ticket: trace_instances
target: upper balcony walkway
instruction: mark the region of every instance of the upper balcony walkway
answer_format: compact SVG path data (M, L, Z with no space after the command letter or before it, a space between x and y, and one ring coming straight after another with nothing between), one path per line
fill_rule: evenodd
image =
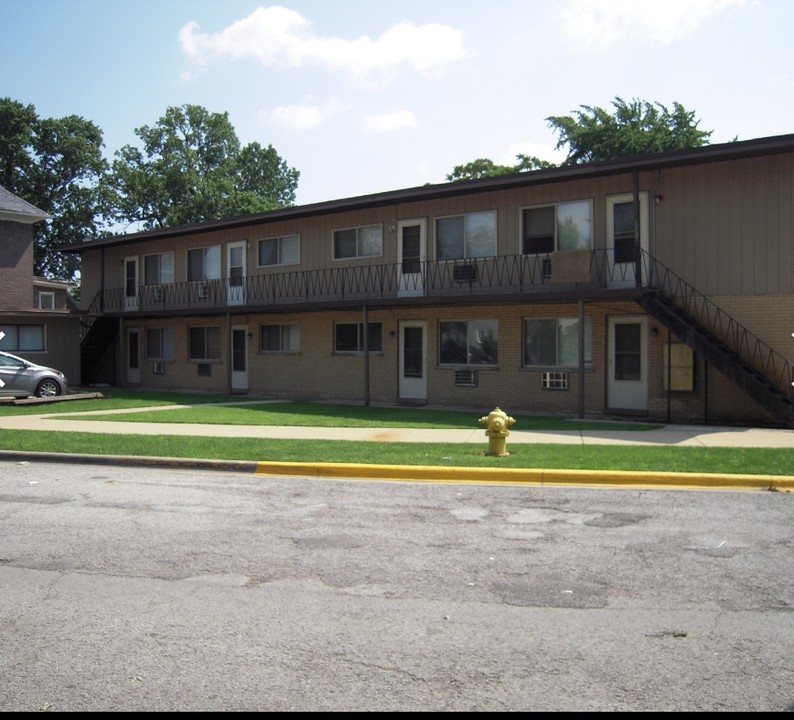
M617 263L609 261L613 253L604 250L551 253L546 255L519 255L416 263L342 266L318 270L258 272L252 275L154 285L133 285L101 291L91 302L88 315L137 314L150 315L262 310L271 312L283 308L373 304L382 305L392 302L418 302L481 301L488 298L517 299L524 295L577 296L601 290L634 288L647 285L649 267L644 254L639 263Z

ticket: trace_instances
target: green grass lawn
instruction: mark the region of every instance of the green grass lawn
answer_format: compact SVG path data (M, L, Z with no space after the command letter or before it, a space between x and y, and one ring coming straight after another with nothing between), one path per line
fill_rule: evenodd
M103 398L18 406L0 406L0 416L30 414L96 413L82 419L101 421L222 424L227 425L265 425L343 427L396 427L454 429L480 428L479 419L494 408L479 412L418 407L386 407L308 402L267 402L252 404L235 396L148 392L113 389ZM515 428L530 430L626 430L640 432L660 427L654 424L604 421L592 421L558 417L513 415L506 410L516 421ZM115 411L111 414L102 414L102 410ZM147 412L140 408L157 408ZM135 412L121 413L125 408Z
M120 455L247 461L352 463L495 468L536 468L727 473L731 474L794 475L794 450L773 448L727 448L538 444L508 444L509 456L501 457L486 456L487 440L483 432L483 444L371 442L131 435L127 434L4 430L0 434L0 449L75 454ZM130 421L256 425L375 427L480 428L479 418L491 411L472 412L423 408L379 407L317 403L271 403L243 406L218 404L240 402L240 397L112 390L104 398L27 406L0 405L0 416L35 414L60 415L78 412L99 412L90 418L107 423L121 420ZM631 430L641 434L658 425L515 415L514 429L541 430ZM110 410L130 410L149 407L168 408L150 411L106 413Z
M726 448L537 444L508 444L509 455L503 458L484 455L487 448L486 437L481 447L475 444L374 442L161 436L38 431L34 432L4 430L0 435L0 449L33 452L54 452L71 454L149 456L157 457L269 462L310 462L463 467L576 469L672 472L700 472L789 476L794 474L794 449Z

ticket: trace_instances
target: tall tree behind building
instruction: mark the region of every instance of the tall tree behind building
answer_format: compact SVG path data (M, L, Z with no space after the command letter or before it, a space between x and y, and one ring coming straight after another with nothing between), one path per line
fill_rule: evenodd
M108 194L112 206L111 217L114 222L127 228L143 230L195 223L243 214L270 210L294 204L299 172L288 166L271 145L265 147L255 142L242 146L226 113L211 113L197 104L169 107L155 125L138 128L135 132L142 141L142 148L126 145L116 153L107 182Z
M51 219L36 225L34 253L34 272L37 276L67 280L73 280L79 268L79 257L57 252L56 247L97 237L101 234L103 207L100 182L108 166L103 156L103 133L94 123L75 115L59 118L40 118L33 105L27 105L4 97L0 102L0 183L6 189L50 215Z
M618 97L612 102L614 111L583 105L570 115L546 117L546 121L559 137L555 150L567 150L567 156L561 165L568 165L599 161L641 154L697 147L707 144L712 132L698 129L699 122L693 113L676 102L670 112L665 105L634 99L629 103ZM446 176L449 181L467 180L555 167L553 163L530 156L518 155L516 165L499 165L484 157L456 167Z
M614 111L583 105L578 110L567 116L553 116L546 118L547 124L558 134L557 150L567 148L568 155L562 165L568 165L606 160L615 158L702 146L707 143L713 131L700 130L694 112L686 110L680 103L674 102L672 113L665 105L634 99L629 103L618 97L612 103Z

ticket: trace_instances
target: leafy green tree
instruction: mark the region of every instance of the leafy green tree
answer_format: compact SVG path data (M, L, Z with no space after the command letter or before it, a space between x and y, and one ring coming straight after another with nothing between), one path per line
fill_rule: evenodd
M599 107L582 106L569 116L552 116L545 119L558 136L556 150L568 148L568 154L562 166L643 154L696 147L707 144L713 132L700 130L693 112L687 110L679 103L674 103L672 113L662 104L636 100L628 102L618 97L612 102L614 113ZM554 163L519 154L516 166L499 165L488 159L482 158L457 167L445 178L449 181L468 180L553 167Z
M518 154L516 157L518 161L516 165L498 165L489 159L481 158L463 165L456 166L451 173L445 177L449 181L468 180L515 173L551 167L555 164L524 154Z
M242 147L226 113L211 113L197 104L170 107L154 126L143 126L135 131L143 144L141 149L128 145L117 152L109 176L108 186L113 205L112 220L120 225L135 225L142 230L195 223L243 214L269 210L294 204L299 172L289 167L271 146L264 147L255 142Z
M6 189L49 214L51 219L36 225L34 252L34 272L37 276L73 281L79 269L79 258L71 254L58 253L57 247L97 237L102 234L103 201L99 184L107 168L107 163L103 156L103 133L95 124L76 115L56 119L40 118L33 105L26 105L8 98L0 99L0 182Z
M679 103L674 103L672 112L660 103L651 103L635 99L628 103L617 96L612 103L614 109L612 113L602 108L583 105L571 115L546 117L547 124L559 135L556 149L568 148L568 155L562 165L569 165L658 152L696 147L707 144L712 132L700 130L693 112L687 110Z

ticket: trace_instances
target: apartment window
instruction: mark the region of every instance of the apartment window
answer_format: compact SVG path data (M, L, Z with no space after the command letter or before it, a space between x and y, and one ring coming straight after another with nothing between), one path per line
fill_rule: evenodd
M486 211L452 217L440 218L436 220L436 256L438 260L452 260L496 256L496 211Z
M38 305L39 309L55 309L55 293L50 291L40 291L38 294Z
M148 360L174 360L174 337L172 328L150 328L146 330L146 356Z
M382 256L382 225L371 225L337 230L333 231L333 259L352 259L362 257Z
M44 325L0 325L0 349L11 352L18 351L45 351L45 332Z
M189 328L189 360L196 360L200 361L221 359L221 335L220 328L216 326L198 326Z
M548 319L526 318L524 322L524 353L523 362L524 366L563 367L579 367L579 318L552 318ZM584 360L589 366L592 362L592 318L586 316L584 331Z
M194 282L199 281L220 279L221 275L221 249L219 245L202 248L193 249L188 251L188 281Z
M165 253L153 254L144 256L144 284L148 286L167 284L173 283L174 279L174 252L167 252Z
M292 264L297 264L299 261L299 235L289 235L291 236L277 237L260 240L258 246L258 262L259 266L270 266Z
M300 333L298 324L267 324L260 327L260 352L278 353L281 352L285 353L298 352L300 349Z
M356 353L364 351L364 323L334 323L334 348L336 353ZM382 323L368 323L368 334L367 338L368 352L382 352Z
M592 202L587 200L524 209L522 213L522 254L546 254L558 250L589 250L592 245Z
M439 360L440 364L466 365L496 365L498 361L498 322L494 320L469 320L467 321L441 321L440 326L440 341Z

